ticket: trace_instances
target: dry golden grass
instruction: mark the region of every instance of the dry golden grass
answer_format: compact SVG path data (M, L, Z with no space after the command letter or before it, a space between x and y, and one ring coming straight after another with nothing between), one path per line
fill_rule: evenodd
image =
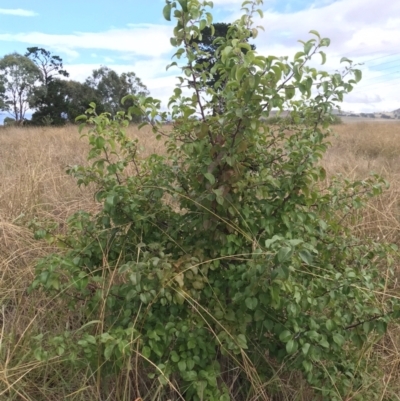
M26 291L32 281L34 273L34 262L38 257L46 255L51 249L46 243L34 240L32 233L26 226L33 218L42 221L50 219L62 223L73 213L78 210L93 210L97 207L90 188L78 188L74 179L66 174L67 165L86 164L87 153L89 148L84 138L81 140L76 125L60 128L9 128L0 130L0 306L0 400L10 399L32 400L51 399L52 390L44 390L47 386L41 383L44 379L36 376L35 372L43 372L47 367L35 361L30 337L44 331L61 332L68 316L61 310L56 301L38 293L33 297L28 297ZM140 132L134 127L129 127L128 134L140 140L143 155L162 152L162 143L155 140L154 135L146 126ZM60 392L53 400L60 400ZM86 394L79 392L76 399Z
M379 174L390 183L390 188L379 198L372 201L364 212L362 224L359 228L362 234L372 234L380 238L385 238L400 245L400 123L355 123L344 125L339 125L332 128L335 136L331 138L332 145L324 157L323 164L327 171L327 176L339 173L350 179L364 179L372 172Z
M61 360L56 360L45 363L36 362L33 353L31 337L41 332L61 331L68 321L68 315L56 301L39 292L27 297L26 291L32 280L35 259L49 252L50 246L34 239L26 224L35 217L41 220L50 218L63 223L67 217L77 210L94 210L96 206L91 189L78 188L74 180L65 173L67 165L85 164L88 146L84 140L80 140L76 126L60 128L10 128L0 130L0 342L0 400L96 400L95 384L80 375L64 377ZM384 238L400 245L400 124L388 123L361 123L335 126L332 131L337 135L331 138L332 145L322 162L327 171L327 179L334 174L340 173L349 178L364 178L372 171L380 174L390 182L391 186L380 198L371 201L364 213L362 223L357 227L359 234ZM397 366L400 362L400 327L392 327L385 338L371 355L371 363L377 364L386 372L384 380L390 399L400 400L400 389L397 378ZM148 128L139 131L134 127L129 127L129 135L138 138L143 149L143 155L163 152L163 145ZM304 394L299 399L306 399Z
M331 138L332 145L323 159L323 164L327 172L328 180L330 175L340 173L344 176L351 179L364 179L372 172L379 174L389 182L390 186L379 198L372 199L362 213L362 219L357 228L361 236L371 236L378 240L383 239L400 246L400 123L370 123L363 122L333 126L335 136ZM400 400L399 371L398 367L400 363L400 324L391 326L388 333L370 353L371 363L378 365L380 371L384 372L383 386L387 391L386 397L380 399ZM395 266L397 277L394 289L396 296L400 296L400 289L396 283L400 278L400 266Z

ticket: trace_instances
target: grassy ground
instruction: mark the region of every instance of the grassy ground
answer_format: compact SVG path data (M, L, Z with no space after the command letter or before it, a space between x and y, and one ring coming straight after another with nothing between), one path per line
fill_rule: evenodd
M64 330L76 316L65 310L58 301L38 292L28 296L27 289L33 278L33 268L35 259L49 252L51 247L43 242L34 240L27 226L34 218L40 221L51 219L63 224L70 214L80 209L94 210L99 206L94 202L91 188L79 189L73 180L64 173L68 165L85 164L88 147L84 140L80 140L76 126L61 128L8 128L0 131L0 400L24 400L28 401L55 400L100 400L95 378L86 377L85 372L74 372L66 369L61 358L53 359L45 363L36 361L32 338L44 331L48 332ZM322 162L327 171L327 180L334 174L340 173L349 178L365 178L371 170L382 175L392 184L384 195L370 203L364 213L362 223L356 227L360 234L390 241L400 245L400 124L371 122L337 125L333 129L336 135L331 139L332 145ZM373 349L369 350L371 363L377 364L384 373L382 378L383 390L381 399L400 400L400 388L397 371L400 360L400 326L393 326L386 337ZM163 152L163 146L146 127L139 132L135 127L130 127L130 135L138 138L143 148L143 155ZM293 389L294 385L288 380L281 385L287 386L286 394L297 394L299 400L307 400L307 390L301 388ZM127 396L118 396L110 390L110 400L132 400ZM115 384L123 388L133 379L126 375L123 383Z

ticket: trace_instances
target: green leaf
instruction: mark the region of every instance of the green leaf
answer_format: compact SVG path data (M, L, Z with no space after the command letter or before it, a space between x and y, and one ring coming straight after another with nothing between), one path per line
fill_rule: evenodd
M299 255L300 257L303 261L305 263L308 265L311 265L313 261L313 258L311 254L308 250L303 250L299 252Z
M175 61L171 63L166 66L166 70L168 71L168 69L174 66L178 66L177 62Z
M194 360L190 359L188 359L187 361L186 359L187 368L189 371L193 369L195 365L195 364Z
M371 332L373 328L373 324L371 322L367 321L363 323L363 329L365 334L367 335Z
M99 137L96 138L96 148L99 149L103 149L105 144L105 140L104 138L99 136Z
M298 343L293 339L292 339L288 341L286 345L286 350L289 356L293 354L297 351L298 347Z
M308 55L313 47L313 42L309 41L305 43L304 48L304 52L307 56Z
M105 349L104 354L104 358L105 356L106 360L108 360L110 359L112 354L115 347L115 344L113 343L110 344L108 344Z
M46 354L44 350L40 347L37 347L34 352L34 356L38 361L42 361L46 359Z
M236 79L237 81L241 81L241 80L243 76L248 70L246 67L243 66L236 69Z
M217 203L222 206L224 205L225 201L223 197L221 196L217 196L216 199Z
M340 346L342 346L345 342L345 338L340 334L338 333L334 333L332 337L334 342Z
M318 341L319 337L320 337L318 333L316 331L312 330L307 332L307 336L312 340Z
M164 18L168 21L171 21L171 11L172 7L171 4L167 4L163 9L163 14Z
M331 331L335 329L336 325L334 323L331 319L328 319L325 324L327 329L327 330Z
M183 376L185 381L197 381L198 379L198 377L197 372L192 370L193 371L182 372L182 375L184 372L184 376Z
M304 355L307 355L309 351L311 345L309 343L305 343L302 347L302 351Z
M318 31L314 30L310 30L309 33L314 35L318 37L318 39L320 39L320 35Z
M146 358L150 358L151 352L151 351L150 347L146 346L145 345L142 349L142 355Z
M352 72L354 72L354 74L356 82L359 82L362 78L362 71L357 69L356 69Z
M261 308L259 308L255 310L254 317L254 321L261 321L265 319L265 313L261 310L259 309Z
M288 100L292 99L295 95L295 87L286 87L285 90L285 95Z
M346 62L351 64L352 62L352 60L351 60L346 57L342 57L340 61L340 63Z
M281 79L282 75L282 68L277 65L275 65L270 68L274 71L275 75L275 80L278 81Z
M382 335L386 333L387 329L387 323L382 320L380 320L376 322L376 330L378 334Z
M182 9L184 12L188 12L188 8L187 6L188 0L178 0L179 4L181 5Z
M205 19L201 19L203 20L200 20L199 26L199 30L201 31L204 30L204 29L207 25L207 21Z
M320 41L320 45L323 46L328 47L330 44L330 39L328 38L324 38Z
M285 342L285 343L289 341L292 337L292 333L288 330L285 330L281 332L279 336L280 341Z
M245 299L245 303L247 307L248 308L254 311L258 304L258 302L257 298L253 297L249 297Z
M311 362L307 360L304 360L302 363L303 366L305 370L305 372L310 372L312 370L312 366L313 366Z
M294 57L294 61L295 60L301 59L300 58L305 56L305 53L301 51L299 52L297 52Z
M178 369L182 372L186 371L186 366L187 368L186 361L182 360L179 362L178 363Z
M204 176L211 184L212 185L216 184L215 183L215 178L213 174L209 173L205 173Z
M107 206L112 207L115 205L117 198L115 195L108 195L106 199L105 203Z
M248 349L247 342L245 335L241 334L240 333L237 337L237 341L240 348L244 349Z
M322 65L326 63L326 54L322 51L320 51L319 54L321 55L322 59L322 63L321 63Z
M171 360L176 363L177 362L181 359L180 358L176 351L172 351L171 354Z
M277 256L279 262L283 262L289 259L291 255L292 251L292 248L288 247L282 247L278 252Z

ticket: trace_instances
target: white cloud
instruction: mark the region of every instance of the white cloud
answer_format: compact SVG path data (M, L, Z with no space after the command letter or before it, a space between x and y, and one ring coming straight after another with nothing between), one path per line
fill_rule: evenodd
M0 34L0 41L13 41L43 46L61 51L71 56L77 56L76 49L98 49L109 50L146 56L159 56L170 52L171 48L169 41L171 34L171 28L165 25L145 24L139 24L121 29L112 29L102 32L77 32L70 34L50 34L38 32L32 32L12 34Z
M346 101L348 103L356 103L371 104L382 103L383 100L379 94L375 94L357 93L351 93L347 96Z
M296 12L283 14L267 11L263 20L259 21L265 28L265 32L261 32L257 42L269 42L273 47L277 45L292 46L299 39L305 39L309 36L308 31L312 29L319 31L322 35L331 39L331 51L361 56L384 51L392 51L400 46L400 26L393 22L392 15L400 15L400 2L385 3L383 8L381 0L370 0L366 2L362 0L340 0L323 7L303 10Z
M29 10L19 9L8 9L0 8L0 14L11 15L15 16L30 17L36 16L39 15L35 12Z
M56 53L65 54L71 60L75 59L79 57L80 53L75 50L70 49L62 46L56 45L52 45L54 46L50 46L51 50L52 50Z
M154 78L161 78L164 76L170 76L176 71L176 76L178 71L178 70L168 73L166 72L165 67L169 62L169 59L158 58L154 58L150 60L140 60L130 64L113 64L111 68L118 73L128 72L133 71L147 86L147 80ZM99 62L95 63L86 63L76 64L78 63L70 64L66 63L65 66L66 70L70 73L70 79L80 81L84 81L91 73L95 69L99 68L102 64Z

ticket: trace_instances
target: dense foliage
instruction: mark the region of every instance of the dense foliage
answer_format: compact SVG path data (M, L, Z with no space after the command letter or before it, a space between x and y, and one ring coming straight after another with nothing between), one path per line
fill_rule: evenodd
M274 382L276 361L282 372L298 372L309 383L317 399L376 399L373 387L366 380L367 365L362 346L384 334L391 319L397 316L398 302L382 295L390 279L393 247L354 235L351 226L357 222L357 212L368 198L380 194L386 183L375 175L363 181L351 182L338 178L328 183L319 162L327 147L332 108L362 77L346 58L343 73L329 74L306 65L315 55L325 60L323 49L330 41L312 30L312 37L292 59L258 55L246 41L258 33L252 22L260 0L246 1L243 6L244 16L230 25L226 37L219 38L213 69L197 63L200 50L190 44L207 27L213 30L209 1L181 0L165 5L164 17L177 19L172 43L177 49L176 58L185 57L183 75L170 100L171 114L159 111L160 103L150 97L127 97L133 103L127 114L119 111L113 120L108 114L96 114L94 103L85 118L91 129L84 134L90 143L89 166L72 166L69 171L80 185L94 185L100 211L78 213L70 217L67 234L57 235L40 228L36 234L47 239L60 249L39 262L33 288L41 287L60 295L80 317L80 325L45 341L41 336L36 358L45 359L55 352L76 364L89 367L103 379L98 381L100 388L119 371L133 368L139 376L135 396L145 398L152 390L159 399L175 399L177 390L185 400L215 400L266 399L281 389ZM166 139L167 154L141 158L138 143L128 138L124 130L133 116L139 115L152 122L154 134ZM290 110L290 117L267 126L261 120L268 117L272 108ZM226 85L206 85L217 75ZM162 124L170 118L176 123L171 131ZM155 377L162 387L148 387ZM216 102L223 97L223 110L216 108Z
M190 43L189 43L194 50L199 49L199 54L195 61L195 64L200 71L204 71L211 72L211 71L215 65L216 59L216 55L219 45L219 38L225 38L229 29L235 29L232 24L224 23L213 23L213 27L206 26L202 31L200 36L191 38ZM221 78L217 70L215 70L206 83L209 87L219 88L224 85L224 81L219 78ZM250 50L255 50L255 45L250 45ZM244 48L242 50L245 55L248 49ZM214 86L218 83L217 87Z

